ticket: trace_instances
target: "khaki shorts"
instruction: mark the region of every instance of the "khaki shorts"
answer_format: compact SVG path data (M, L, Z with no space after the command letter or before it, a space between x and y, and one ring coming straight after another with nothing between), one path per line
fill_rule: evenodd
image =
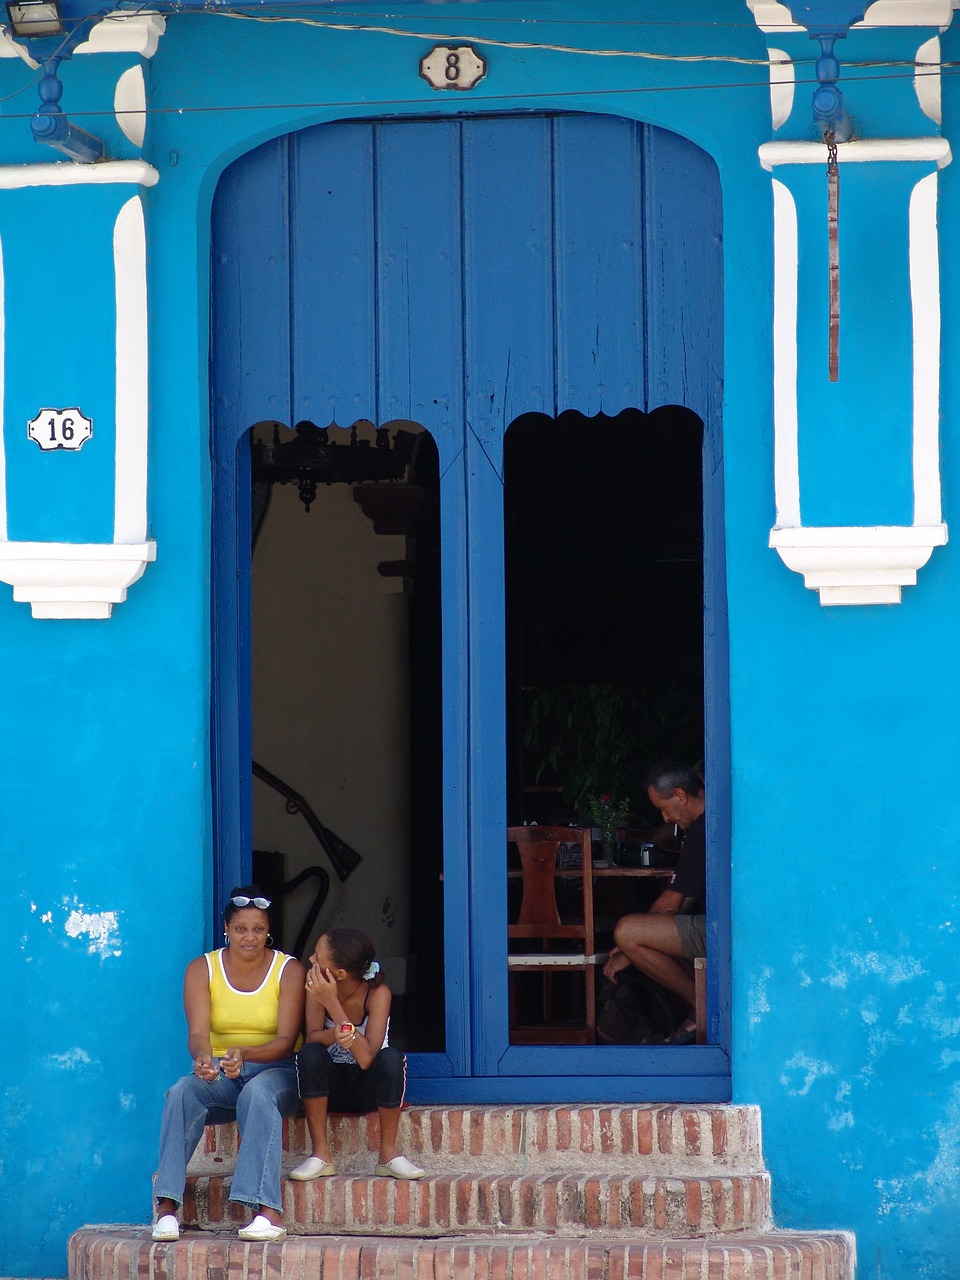
M674 916L680 940L683 955L689 959L706 956L705 928L706 920L705 915L685 915L679 914Z

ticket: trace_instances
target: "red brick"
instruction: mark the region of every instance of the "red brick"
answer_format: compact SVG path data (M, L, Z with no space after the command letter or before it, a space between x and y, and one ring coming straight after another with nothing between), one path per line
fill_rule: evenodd
M558 1151L565 1151L570 1149L572 1137L572 1111L567 1108L557 1108L555 1112L556 1138L556 1147Z
M701 1151L701 1130L699 1116L695 1111L685 1111L682 1116L683 1121L685 1148L688 1155L699 1155Z
M614 1112L608 1108L598 1110L597 1121L599 1130L600 1148L604 1153L613 1153L616 1149L616 1129Z
M470 1120L470 1153L474 1155L484 1155L484 1137L485 1119L483 1111L473 1111Z
M527 1141L537 1153L547 1153L551 1148L551 1133L550 1120L553 1112L546 1108L540 1108L533 1112L527 1125Z
M595 1113L587 1110L581 1110L579 1114L579 1132L580 1152L591 1153L595 1150Z
M464 1112L457 1110L448 1113L450 1153L455 1155L460 1154L464 1151Z
M637 1113L636 1122L637 1144L637 1152L641 1155L650 1155L653 1151L653 1114L648 1108Z
M600 1182L594 1178L587 1178L583 1186L583 1223L590 1228L597 1228L602 1225L602 1213L600 1197Z
M666 1190L662 1180L658 1179L656 1183L656 1187L654 1195L654 1224L657 1228L662 1230L666 1227L667 1217L667 1209Z
M491 1188L491 1198L495 1206L496 1217L495 1221L500 1225L509 1227L522 1225L516 1219L513 1197L514 1184L508 1179L489 1180ZM482 1180L478 1185L478 1194L481 1186L487 1185L488 1180Z
M622 1222L623 1185L620 1179L611 1179L607 1185L605 1225L610 1228L616 1228L627 1224Z
M469 1225L473 1196L473 1187L470 1179L462 1178L456 1181L455 1188L456 1222L460 1225Z
M702 1209L701 1186L699 1182L692 1180L687 1183L686 1190L686 1221L688 1226L699 1230L702 1220Z
M741 1227L745 1223L744 1212L744 1206L743 1183L740 1179L735 1179L732 1185L732 1198L733 1202L732 1209L733 1227Z
M509 1150L514 1154L525 1155L527 1146L531 1141L532 1135L527 1131L533 1128L533 1118L528 1119L524 1111L515 1108L510 1114L508 1130Z
M537 1182L530 1180L525 1180L519 1184L519 1224L525 1228L535 1229L538 1224L538 1206L539 1200Z

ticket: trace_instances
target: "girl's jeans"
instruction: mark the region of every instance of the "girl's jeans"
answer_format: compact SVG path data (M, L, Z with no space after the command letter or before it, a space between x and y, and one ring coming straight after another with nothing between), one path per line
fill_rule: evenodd
M237 1080L229 1079L221 1072L215 1081L204 1081L193 1075L181 1077L166 1095L160 1133L160 1154L154 1194L158 1198L169 1198L179 1205L183 1199L187 1164L201 1138L205 1124L222 1124L235 1119L242 1137L229 1198L256 1207L263 1205L281 1211L280 1170L282 1143L282 1118L300 1109L295 1066L292 1058L270 1063L244 1062Z

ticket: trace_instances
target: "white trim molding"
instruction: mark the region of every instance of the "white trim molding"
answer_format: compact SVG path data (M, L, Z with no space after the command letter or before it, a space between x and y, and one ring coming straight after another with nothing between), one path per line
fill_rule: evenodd
M795 64L786 52L778 48L768 47L771 116L773 129L779 129L788 120L793 110L796 82Z
M114 541L118 543L139 543L146 538L147 512L148 363L148 331L145 224L141 199L137 195L126 202L117 215L114 230L114 264L116 307L115 353L115 448Z
M939 37L933 37L919 46L915 57L914 90L921 110L939 126L942 122L941 63L941 45Z
M852 30L874 27L934 26L944 29L950 24L954 10L960 6L960 0L875 0L867 8L863 20L852 25ZM776 0L745 0L758 27L764 32L777 33L805 33L807 28L795 22L789 8Z
M912 450L914 506L913 525L858 527L804 526L802 521L799 466L798 379L798 336L797 327L799 252L798 216L793 194L783 182L773 179L774 243L774 475L776 522L768 540L788 568L803 575L805 586L819 592L821 605L892 604L900 603L902 587L916 585L918 569L926 563L935 547L947 543L947 528L942 519L939 448L940 322L939 253L937 222L938 172L931 172L914 184L909 203L909 274L911 298L913 363L912 382L913 423ZM777 148L768 168L780 163L806 163L811 147L826 156L821 144L767 143L760 154ZM904 159L903 149L889 144L924 140L885 140L876 159ZM922 158L941 166L940 151L932 146ZM841 155L853 144L843 144Z
M119 126L126 137L138 148L142 148L145 136L146 114L146 89L142 66L138 64L123 72L118 79L114 96L114 112Z
M901 602L902 587L916 585L918 569L928 561L934 548L947 543L947 527L943 523L933 526L818 527L776 528L771 531L769 545L776 550L787 567L803 575L805 587L818 591L821 605L896 604Z
M70 162L37 163L0 166L0 190L44 186L132 184L153 187L159 180L159 173L154 167L142 160L118 160L86 164Z
M0 580L12 585L14 601L30 603L33 618L56 619L108 619L114 604L126 600L127 588L142 576L147 563L156 559L156 545L152 540L134 544L87 544L40 542L0 542Z
M939 169L951 163L952 155L949 141L940 137L918 137L914 138L882 138L855 140L841 144L837 149L838 164L889 162L922 162L935 163ZM812 164L826 168L829 152L825 143L805 141L772 141L761 144L758 150L761 165L770 172L778 165Z

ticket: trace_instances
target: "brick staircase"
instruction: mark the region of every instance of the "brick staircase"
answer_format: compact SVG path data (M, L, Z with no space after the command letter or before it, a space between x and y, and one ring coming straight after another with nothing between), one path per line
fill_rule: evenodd
M146 1227L85 1227L70 1238L70 1280L387 1280L733 1280L853 1280L853 1237L843 1232L782 1232L770 1227L770 1180L763 1163L758 1109L734 1106L639 1105L635 1106L414 1107L403 1114L401 1148L429 1171L425 1180L411 1183L372 1177L377 1152L377 1117L336 1116L331 1119L331 1145L339 1175L312 1183L283 1183L287 1239L269 1244L241 1242L235 1235L250 1213L227 1201L237 1138L233 1125L210 1129L192 1164L182 1216L185 1229L176 1243L155 1243ZM302 1115L285 1122L285 1169L310 1150Z

